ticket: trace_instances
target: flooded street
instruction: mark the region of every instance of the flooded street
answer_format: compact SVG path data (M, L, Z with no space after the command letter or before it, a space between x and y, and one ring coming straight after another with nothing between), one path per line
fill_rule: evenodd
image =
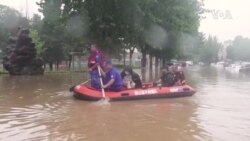
M33 141L48 140L59 141L63 140L82 141L161 141L165 140L174 141L233 141L237 140L242 141L250 141L250 114L249 110L250 104L250 76L246 76L241 74L231 74L223 70L219 70L209 67L205 68L195 67L187 70L186 75L187 75L189 84L195 88L197 92L194 96L174 99L147 100L135 101L113 102L107 105L101 105L97 103L75 100L68 91L69 87L86 80L86 75L80 73L68 74L47 74L43 76L16 76L0 75L0 140L11 141Z

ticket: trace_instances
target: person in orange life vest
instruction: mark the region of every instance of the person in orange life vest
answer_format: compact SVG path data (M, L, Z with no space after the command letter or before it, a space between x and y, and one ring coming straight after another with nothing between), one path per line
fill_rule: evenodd
M104 66L105 58L105 57L102 51L100 51L98 45L96 43L92 43L94 44L91 44L90 49L90 54L88 58L88 69L90 74L91 80L91 85L93 88L97 88L97 89L101 88L99 76L98 70L97 66L100 65L102 67Z

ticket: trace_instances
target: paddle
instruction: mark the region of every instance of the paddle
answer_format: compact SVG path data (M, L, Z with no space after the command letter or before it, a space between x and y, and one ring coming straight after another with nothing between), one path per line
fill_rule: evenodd
M102 90L102 97L105 98L106 98L105 92L103 86L103 82L101 76L101 70L99 69L101 69L99 65L98 66L98 70L100 82Z
M71 87L70 88L69 90L71 93L74 89L76 85L75 85ZM83 85L89 82L90 80L89 78L88 80L80 84Z

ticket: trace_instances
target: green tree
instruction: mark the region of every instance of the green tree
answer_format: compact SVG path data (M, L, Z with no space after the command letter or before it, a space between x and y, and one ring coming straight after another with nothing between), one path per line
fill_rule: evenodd
M64 0L60 1L52 0L41 0L39 4L41 8L40 10L44 16L43 23L42 40L44 40L46 48L51 48L55 47L61 50L69 52L72 51L81 51L85 43L90 42L98 42L106 52L119 56L125 48L130 50L130 54L132 54L135 47L142 52L143 56L142 63L145 67L145 56L148 53L162 59L181 58L181 37L183 33L192 35L193 36L198 36L198 31L200 16L203 9L201 4L195 0L177 0L173 1L159 0L111 0L107 1L99 0L84 0L86 1L78 0ZM152 49L153 49L155 53L151 53ZM55 46L61 46L60 48Z
M18 11L7 6L1 5L0 6L0 48L1 52L4 52L4 48L6 47L7 41L10 35L11 36L15 36L16 33L18 29L18 27L28 27L29 25L29 20L21 16L21 15Z
M200 51L200 55L201 55L200 57L201 61L205 62L206 63L210 63L218 61L218 54L221 47L222 49L222 44L217 41L219 40L215 37L209 36L207 40L204 41L204 46Z
M245 38L241 36L237 36L237 38L236 36L232 44L232 45L227 48L227 58L235 61L250 61L250 40L249 38Z
M200 61L200 57L202 53L201 53L205 43L206 39L205 40L205 35L201 33L197 34L199 35L182 34L181 39L181 46L179 54L179 59L189 60Z
M39 10L43 15L44 16L40 36L41 36L41 40L44 41L44 52L43 56L46 63L49 63L50 69L51 70L53 69L53 65L54 63L58 66L60 62L64 59L64 55L63 42L62 42L64 38L64 24L62 23L61 10L62 3L61 1L53 0L42 0L37 4L41 7Z
M31 20L31 25L32 29L33 29L40 33L42 29L43 25L43 21L40 15L36 14L34 14Z
M30 35L32 39L36 46L35 45L37 52L38 56L40 56L41 57L44 53L45 50L44 45L45 44L44 41L42 41L38 33L38 31L32 28L30 31Z
M6 46L6 42L8 38L11 34L14 35L17 30L17 27L18 29L21 18L21 14L17 11L16 10L3 5L0 5L0 48L2 48Z

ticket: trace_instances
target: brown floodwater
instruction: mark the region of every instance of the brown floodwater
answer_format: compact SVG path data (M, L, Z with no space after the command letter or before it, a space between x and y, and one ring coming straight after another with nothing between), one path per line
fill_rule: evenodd
M69 87L85 80L87 75L79 73L65 74L47 74L43 76L12 76L4 75L0 76L0 140L7 141L41 141L45 140L60 141L66 141L70 140L75 141L164 141L239 141L250 141L250 77L240 74L231 74L224 71L211 68L205 68L195 67L187 70L188 81L197 91L196 95L190 97L171 99L149 100L114 102L107 104L75 100L68 91Z

